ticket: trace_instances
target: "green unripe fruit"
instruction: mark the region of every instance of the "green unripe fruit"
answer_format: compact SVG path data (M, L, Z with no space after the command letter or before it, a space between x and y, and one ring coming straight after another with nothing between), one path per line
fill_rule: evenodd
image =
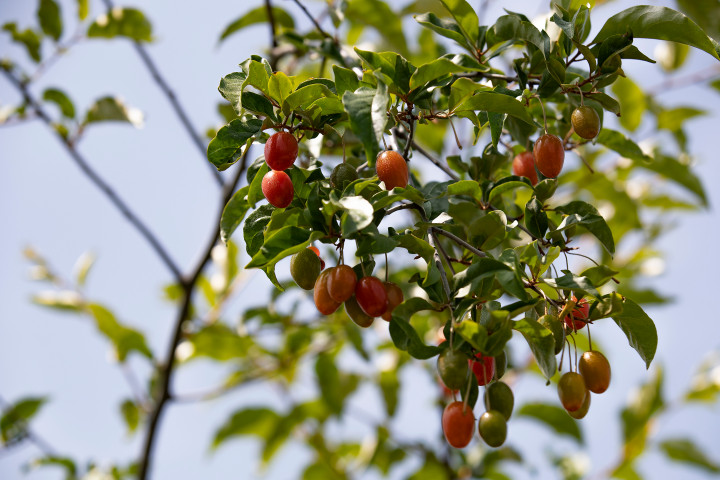
M587 387L591 392L598 394L605 392L609 386L611 375L611 371L609 362L603 354L597 351L588 351L583 354L579 363L579 372L583 377Z
M369 316L365 313L357 302L356 298L353 294L349 299L344 302L346 312L350 319L359 326L365 328L369 327L374 322L374 317Z
M466 382L469 369L467 356L460 352L448 348L441 353L438 357L437 366L440 377L446 387L452 390L457 390L466 386Z
M481 437L490 447L499 447L505 442L507 435L507 423L505 418L502 413L494 410L490 410L482 415L478 423L478 429Z
M581 419L585 417L589 410L590 405L590 401L591 395L589 391L586 394L585 400L582 405L580 409L572 412L568 410L568 414L572 417L576 419Z
M571 117L571 123L576 134L582 138L587 139L592 139L596 137L600 130L600 119L596 111L592 108L588 106L580 106L573 111Z
M291 257L290 268L291 276L298 286L306 290L312 290L321 271L321 261L317 255L311 249L304 249Z
M334 168L330 176L331 182L334 188L344 190L349 184L358 179L358 174L355 168L346 163L341 163Z
M494 382L487 386L485 390L484 399L485 406L488 411L493 410L500 412L506 420L510 420L514 405L514 396L510 387L505 382Z
M587 395L587 389L583 378L580 374L573 372L566 372L560 379L558 385L558 392L560 400L564 408L569 412L573 412L581 409Z
M564 341L564 333L562 324L556 315L544 315L538 319L538 322L552 332L555 342L555 348L554 352L556 355L560 353L562 349Z
M499 380L503 377L506 371L507 367L507 355L504 350L501 354L495 357L495 378Z

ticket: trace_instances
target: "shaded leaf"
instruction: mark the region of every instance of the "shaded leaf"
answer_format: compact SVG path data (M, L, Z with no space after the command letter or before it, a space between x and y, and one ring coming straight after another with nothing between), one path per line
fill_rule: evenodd
M626 297L623 306L623 312L612 317L616 324L623 330L630 344L638 353L645 363L648 369L654 357L657 346L657 331L654 323L638 304Z
M114 7L108 14L104 14L100 16L89 26L87 34L88 38L113 38L119 36L142 42L148 42L152 41L152 27L150 22L140 10L132 8L128 8Z
M554 405L538 403L530 403L522 406L517 413L517 416L531 418L539 421L553 430L558 434L571 437L582 444L583 440L582 434L577 421L570 417L564 409L558 406Z

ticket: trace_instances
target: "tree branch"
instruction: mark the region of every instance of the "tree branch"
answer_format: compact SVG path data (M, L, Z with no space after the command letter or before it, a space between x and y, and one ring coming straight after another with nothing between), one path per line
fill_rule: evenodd
M312 15L302 3L298 0L293 0L311 21L320 34L327 38L335 39L334 37L324 30L317 20Z
M452 179L456 181L459 180L459 176L446 165L441 162L430 153L419 145L415 140L412 140L408 143L411 144L413 149L419 152L429 160L435 165L442 170ZM408 141L408 135L403 131L397 128L397 133L398 137L404 140Z
M130 208L127 204L91 166L76 148L72 142L58 133L53 128L53 121L47 113L29 91L28 85L20 80L8 70L2 69L2 71L9 80L19 91L25 100L31 107L42 121L55 132L58 138L66 149L72 159L96 187L100 189L103 193L150 245L173 275L177 281L182 281L182 275L179 268L168 252L155 235L145 224Z
M487 257L487 254L476 248L467 242L463 240L455 235L447 231L437 227L432 227L434 231L452 240L465 248L476 255L482 257Z
M139 462L138 480L147 480L160 419L167 403L171 399L170 388L172 378L175 371L175 352L182 336L184 321L189 320L193 294L198 280L205 266L210 259L212 250L219 239L221 217L225 206L232 196L239 181L246 168L248 153L251 147L247 147L245 151L240 165L236 169L234 176L224 187L217 217L214 223L213 231L203 251L200 259L190 275L182 281L183 293L182 302L174 326L172 338L159 373L160 383L159 390L154 399L156 403L150 414L146 433Z
M201 138L192 124L187 113L179 102L176 95L159 71L156 65L141 42L137 41L133 41L133 45L136 51L151 74L153 79L169 101L184 128L210 170L218 185L223 187L223 179L219 172L211 163L206 161L207 149L205 143ZM112 0L103 0L106 6L110 11L114 6Z
M270 27L271 45L273 49L278 46L276 35L276 26L274 14L271 2L271 0L265 0L265 5L267 13L268 22Z

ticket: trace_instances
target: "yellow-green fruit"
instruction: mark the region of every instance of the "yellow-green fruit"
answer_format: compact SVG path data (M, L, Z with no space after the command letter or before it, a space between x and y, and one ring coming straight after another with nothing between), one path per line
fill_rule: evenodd
M291 276L298 286L306 290L312 290L321 271L321 260L311 249L304 249L291 257L290 268Z
M493 410L501 412L506 420L510 420L514 405L514 396L510 387L503 382L493 382L486 387L484 397L484 402L488 411Z
M346 163L341 163L334 168L330 177L331 182L334 188L343 190L352 182L358 179L358 174L355 168Z
M346 312L352 321L361 327L366 328L373 324L374 318L370 316L365 313L357 302L354 294L349 299L344 302Z
M580 106L573 111L571 117L571 122L576 134L582 138L587 139L592 139L596 137L600 130L600 119L596 111L592 108L588 106Z
M499 447L505 442L507 435L507 423L505 418L502 413L494 410L490 410L481 416L478 423L478 429L481 437L490 447Z
M452 390L457 390L465 386L469 369L467 356L459 351L455 351L448 348L438 355L437 366L439 375L445 386Z
M579 410L583 405L587 393L587 389L583 378L580 374L573 372L568 372L563 374L558 383L558 392L560 400L564 408L569 412L573 412Z
M581 419L585 417L589 410L590 404L591 393L587 390L585 400L582 405L581 408L575 411L568 411L567 413L572 417L576 419Z
M588 389L592 392L598 394L602 393L607 390L610 382L611 374L610 364L604 355L597 351L587 351L582 356L579 362L579 371L583 378Z

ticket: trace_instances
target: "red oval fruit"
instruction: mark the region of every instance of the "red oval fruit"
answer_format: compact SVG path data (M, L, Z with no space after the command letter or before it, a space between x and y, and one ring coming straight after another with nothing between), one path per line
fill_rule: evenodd
M376 163L376 171L379 179L385 183L386 190L390 190L396 187L405 188L408 183L408 168L407 163L403 157L397 151L388 150L380 153L377 158Z
M580 330L586 325L589 314L589 310L590 306L589 302L585 299L578 300L574 295L571 299L576 302L576 306L571 313L565 316L564 321L567 327L568 328L574 331Z
M481 353L475 354L476 360L468 360L470 366L477 379L479 386L483 386L489 383L493 379L495 372L495 358L486 356Z
M513 158L512 169L514 175L525 177L531 180L532 185L536 185L538 181L537 173L535 169L535 160L532 152L522 152Z
M387 294L388 300L388 306L386 312L381 315L383 319L387 321L391 321L392 315L392 311L399 305L403 302L404 298L402 290L399 286L392 282L384 282L383 284Z
M470 442L474 433L475 419L472 409L468 405L464 405L463 402L457 401L446 406L443 412L442 421L443 432L448 443L455 448L465 448Z
M264 150L265 161L272 170L278 171L282 171L292 166L298 155L298 143L294 136L287 132L282 131L274 134L269 138L265 145Z
M381 316L387 310L388 304L388 297L382 282L378 278L371 276L361 278L358 282L355 291L355 295L358 303L365 313L373 317Z
M342 303L349 299L354 293L357 281L357 277L354 270L349 265L339 265L329 270L330 272L328 279L327 287L330 297L337 302Z
M324 315L329 315L335 312L339 307L342 304L334 301L330 296L327 289L327 281L330 270L321 272L316 281L314 289L314 300L317 310Z
M563 166L565 153L562 141L559 137L549 134L545 134L538 138L534 144L533 153L536 168L546 177L555 178L560 174Z
M292 202L294 195L294 190L292 182L289 176L284 172L271 170L263 177L261 185L262 192L269 203L278 208L285 208Z

